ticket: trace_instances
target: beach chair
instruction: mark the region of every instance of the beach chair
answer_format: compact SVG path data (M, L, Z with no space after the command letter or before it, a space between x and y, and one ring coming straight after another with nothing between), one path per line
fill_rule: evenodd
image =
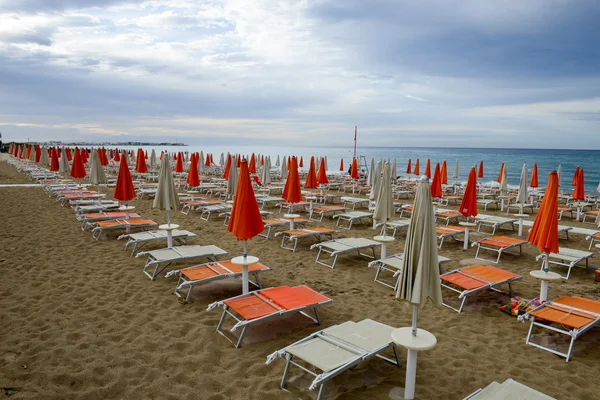
M600 325L600 301L593 300L577 296L566 296L552 301L548 301L531 311L517 318L522 322L526 319L530 320L530 327L526 340L526 344L545 350L562 357L566 358L566 363L570 360L575 342L579 337L592 328ZM538 327L569 336L570 342L566 354L557 350L532 341L532 335L534 327Z
M307 211L310 205L310 202L302 201L301 202L295 203L282 202L277 204L279 208L279 212L282 213L284 209L287 209L287 213L291 213L292 209L296 212L300 210Z
M220 261L218 262L211 262L190 267L178 270L173 270L166 274L167 278L174 275L179 277L174 294L181 298L181 291L185 289L187 290L184 302L188 303L193 287L200 284L204 284L225 279L238 278L242 278L242 265L234 264L230 261ZM259 276L260 273L271 271L271 269L260 263L247 266L249 275L254 277L254 281L249 280L249 283L260 289L261 287Z
M373 217L373 213L361 211L349 211L344 213L334 215L333 218L337 218L336 226L341 227L339 228L350 230L352 227L353 223L368 220L372 221ZM349 224L346 226L340 226L340 221L345 221Z
M254 324L291 314L300 313L320 325L318 310L320 306L332 303L331 299L304 285L294 287L282 286L259 290L210 304L207 310L209 311L217 307L223 307L223 312L216 329L219 333L238 348L242 345L244 336L248 328ZM237 323L230 329L231 333L240 328L243 328L237 341L228 337L222 329L226 316L232 317ZM312 309L314 313L314 317L306 312Z
M443 244L446 239L451 238L458 242L457 235L463 235L464 237L465 228L460 226L453 226L449 225L449 226L440 227L436 227L436 231L437 237L439 241L439 248L442 248Z
M443 210L445 211L440 210L440 212L436 213L435 218L437 222L438 219L442 219L446 221L446 225L454 224L458 223L460 219L464 219L464 216L457 211L447 210Z
M271 232L276 230L280 228L290 228L290 219L282 218L277 218L273 219L264 220L263 223L265 227L265 231L257 235L263 237L269 240ZM303 218L294 218L294 228L303 228L308 221L307 219Z
M342 213L346 212L346 208L343 206L337 206L333 205L331 206L320 206L316 207L314 206L309 215L309 220L314 221L322 222L325 215L330 214L334 216L338 213ZM319 217L314 219L313 214L317 214Z
M94 202L94 204L78 205L71 204L71 207L76 214L81 214L99 212L109 211L117 209L120 207L120 203L116 201L102 200L98 202Z
M509 378L501 384L495 381L486 387L479 389L462 400L488 400L492 399L499 400L556 400L556 399L534 389Z
M263 209L267 206L271 204L277 204L285 201L286 200L280 197L268 196L256 196L257 203L261 206L260 207L261 211Z
M518 221L518 219L504 217L490 216L483 216L481 217L477 217L476 221L477 225L477 231L480 232L481 228L484 226L492 228L492 235L494 235L497 229L502 228L508 226L515 232L515 225Z
M408 217L409 219L412 214L413 208L414 208L412 204L406 204L395 210L400 213L399 217L402 218L403 218L405 214L408 214Z
M499 201L495 199L479 199L478 201L477 199L477 204L484 207L484 210L487 210L488 207L493 205L496 208L494 209L499 209Z
M380 247L381 243L369 239L361 238L343 238L341 239L335 239L325 242L315 244L311 246L311 250L317 248L319 249L315 262L333 269L335 266L339 255L356 251L359 255L375 259L376 257L375 248ZM321 260L321 257L323 253L329 254L333 259L332 263L327 263ZM361 252L361 250L370 249L372 252L372 256Z
M118 237L117 240L128 239L124 249L126 252L129 246L133 246L130 256L135 255L137 249L139 250L148 243L157 242L167 242L167 232L164 230L155 230L153 231L149 231L134 233L124 234ZM195 238L197 235L186 230L180 230L176 229L171 231L173 241L180 245L188 245L188 239Z
M491 261L484 258L479 258L479 254L482 249L494 252L498 254L496 261L490 260L493 262L498 263L502 254L505 253L516 255L522 255L522 246L528 242L522 239L503 236L492 236L473 243L472 246L477 246L475 258L480 260ZM518 254L510 252L510 250L517 247L520 249Z
M378 223L375 228L381 227L381 235L385 235L388 233L384 230L392 230L391 237L395 237L398 232L404 229L408 229L410 223L410 219L400 219L396 220L388 221L385 223Z
M514 204L508 204L506 207L506 213L509 214L511 210L515 210L520 213L521 213L521 209L524 213L527 209L529 209L531 214L535 213L534 212L535 205L530 203L528 204L512 203Z
M275 233L274 237L280 236L282 237L281 248L291 250L295 252L299 243L308 238L314 238L320 242L324 239L332 240L336 234L339 234L339 231L327 228L312 227L302 229L288 230ZM287 241L292 241L294 245L287 245Z
M559 218L557 219L561 220L564 214L569 213L571 220L573 217L573 212L577 211L574 208L570 207L558 207L558 212Z
M391 255L384 258L372 261L368 265L369 268L375 266L377 269L374 281L391 288L397 291L400 279L400 274L403 264L403 253L396 253L398 254ZM381 274L384 272L390 272L396 280L391 284L381 279ZM451 261L451 259L438 255L438 266L440 274L442 274L442 265Z
M341 202L343 203L344 207L349 208L350 204L353 211L357 206L360 207L367 207L369 203L369 199L352 197L343 196L342 198L341 196Z
M184 202L182 206L181 212L186 215L188 215L190 211L200 210L207 206L216 205L220 205L224 203L221 200L209 199L196 198L196 199Z
M600 210L593 210L591 211L584 211L583 214L583 221L584 223L587 222L586 219L590 218L594 221L591 222L594 223L598 220L599 213L600 215Z
M140 219L132 219L126 220L122 219L118 220L100 221L93 223L95 226L92 230L92 236L95 240L99 240L102 236L102 235L108 231L115 231L124 230L129 233L131 229L140 230L146 230L154 228L158 226L158 224L151 220L144 219L138 218Z
M219 256L224 256L228 254L225 250L213 245L202 246L198 245L187 245L183 246L175 246L171 248L166 248L138 253L135 257L148 256L147 261L142 271L152 280L169 266L173 263L196 260L203 258L207 258L212 261L218 261ZM153 272L147 272L153 268Z
M459 309L443 301L442 304L460 314L469 295L485 290L492 290L500 293L504 293L495 287L507 284L509 288L508 296L512 298L512 282L523 279L523 277L508 271L492 266L475 265L475 266L460 268L440 275L441 282L441 286L457 293L460 304Z
M573 267L578 266L579 263L585 261L585 266L580 267L587 269L589 266L589 258L593 256L593 253L588 251L559 247L559 253L550 253L548 256L548 260L549 264L560 265L568 268L567 276L563 276L563 279L569 279L570 274ZM542 257L542 255L537 257L538 259ZM543 268L543 262L542 264L542 270Z
M210 205L201 208L200 220L201 219L205 221L209 221L211 216L215 214L221 215L225 212L232 210L232 204L222 203L220 204Z
M599 243L600 241L600 231L594 233L593 234L586 237L587 238L585 239L590 241L589 250L591 250L595 243Z
M322 399L325 384L334 377L357 365L374 357L380 358L396 366L400 367L399 352L397 346L391 339L391 334L396 328L368 319L357 322L349 321L339 325L335 325L321 331L314 333L303 339L271 354L267 358L267 365L279 357L286 360L280 387L285 390L286 381L290 366L295 366L315 377L308 390L318 389L317 400ZM380 353L390 349L394 355L393 359L386 357Z
M119 219L125 219L128 215L129 219L134 219L141 218L140 214L135 213L115 212L103 212L97 213L76 214L76 219L82 223L81 229L85 231L89 227L91 223L101 221L107 221Z

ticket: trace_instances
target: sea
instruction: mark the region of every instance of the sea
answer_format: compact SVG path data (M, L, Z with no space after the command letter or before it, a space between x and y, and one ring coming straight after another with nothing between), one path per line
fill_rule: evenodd
M483 161L484 167L484 178L478 181L492 185L497 179L503 162L506 166L508 185L514 187L518 186L523 165L527 164L529 180L534 163L537 164L539 185L543 188L547 182L548 174L562 165L561 190L568 191L572 189L571 183L577 166L584 169L585 185L586 192L593 193L600 189L600 150L534 149L469 148L403 147L367 147L359 146L356 151L357 157L369 166L371 158L396 161L398 176L408 176L406 172L408 160L411 159L413 169L417 158L420 159L420 174L424 173L427 161L431 159L431 171L433 175L436 163L441 163L446 160L449 180L451 181L457 159L459 163L459 176L458 181L465 182L471 167ZM140 146L145 150L177 152L182 151L211 153L218 164L221 153L242 154L248 155L252 153L270 155L273 167L277 157L293 155L304 158L304 168L308 170L308 164L311 156L327 157L329 173L339 171L340 159L344 159L344 167L347 172L354 153L354 147L274 146L224 146L205 146L192 145L188 146Z

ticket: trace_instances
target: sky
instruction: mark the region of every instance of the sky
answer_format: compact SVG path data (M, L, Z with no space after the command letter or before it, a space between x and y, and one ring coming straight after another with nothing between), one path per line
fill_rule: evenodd
M151 141L180 141L189 144L226 144L267 143L293 145L352 145L354 126L358 126L360 144L378 146L577 148L600 149L600 3L596 0L343 0L0 0L0 130L5 140Z

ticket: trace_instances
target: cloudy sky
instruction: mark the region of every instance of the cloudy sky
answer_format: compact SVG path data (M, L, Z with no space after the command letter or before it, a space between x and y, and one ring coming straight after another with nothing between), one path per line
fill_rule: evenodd
M192 144L241 144L260 140L289 145L352 144L354 125L358 125L361 138L376 146L443 146L577 148L600 148L600 2L592 0L241 0L0 0L0 130L6 140L177 140Z

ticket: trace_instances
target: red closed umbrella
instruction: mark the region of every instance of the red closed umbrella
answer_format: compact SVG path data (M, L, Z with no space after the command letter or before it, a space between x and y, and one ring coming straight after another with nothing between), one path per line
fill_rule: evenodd
M302 197L296 157L291 157L289 169L289 173L287 178L282 196L286 201L293 204L298 203L302 201Z
M464 194L459 208L459 212L468 219L470 217L475 217L478 215L477 204L477 181L476 177L475 168L471 168L468 179Z
M548 272L548 253L559 253L558 238L558 174L554 170L549 177L548 184L541 205L527 239L529 243L537 246L541 253L544 253L544 271Z
M192 154L191 159L190 168L188 174L188 176L186 182L188 186L193 187L197 187L201 184L200 183L198 168L198 159L197 159L195 154Z
M585 200L585 195L584 176L584 172L583 168L579 168L578 174L577 176L575 188L572 196L574 200L577 200L581 201Z
M142 149L140 148L138 151L137 159L136 164L136 171L143 174L148 172L148 170L146 162L146 158Z
M430 159L428 159L427 162L425 172L425 176L427 176L427 178L431 179L431 172Z
M418 159L417 158L415 164L414 168L413 173L418 176L420 173L420 160Z
M497 180L498 183L501 183L502 179L503 171L505 167L505 165L506 164L502 163L499 174Z
M538 169L537 164L534 164L532 171L532 174L530 182L530 187L532 188L536 188L539 186L538 181Z
M446 160L443 160L443 161L440 174L441 180L441 184L447 184L448 182L447 169L447 165Z
M343 157L340 161L340 164L339 171L343 172L344 170L344 164Z
M299 162L299 167L302 168L304 167L303 159L302 155Z
M55 172L59 170L59 162L58 153L54 148L50 148L50 160L51 158L50 166L50 170L51 172Z
M260 165L263 166L264 166L264 155L261 155Z
M431 185L431 194L432 198L441 198L443 195L441 181L441 177L440 166L437 162L436 167L434 172L433 179Z
M314 156L312 156L310 160L309 168L307 176L304 187L310 189L314 189L318 187L317 176L315 170L315 163Z
M482 160L481 159L478 173L478 178L484 178L484 165Z
M120 162L119 171L115 188L113 195L115 199L128 203L127 202L135 198L135 191L132 179L127 162L127 158L125 152L121 158L120 156Z
M572 186L576 186L578 177L579 175L580 168L578 165L576 168L572 182Z
M207 167L210 167L211 165L211 155L209 154L207 154L205 161L205 165L203 166Z
M70 173L70 176L77 179L81 179L85 177L86 176L86 172L84 164L80 153L79 148L76 147L75 150L74 154L73 161Z
M250 159L249 168L249 172L252 174L256 174L256 162L255 155L253 152Z
M327 184L329 183L326 172L325 160L324 157L322 159L321 157L319 169L317 176L317 180L318 184L323 185Z
M354 157L352 161L350 172L350 175L352 179L357 179L359 178L358 167L356 157Z
M179 155L177 158L176 166L175 171L177 173L182 173L184 172L183 161L183 156L180 152Z
M227 161L224 172L223 179L228 180L231 167L232 159L231 154L228 154L227 159Z
M121 161L121 157L118 150L115 150L114 158L112 159L116 162L120 162Z
M408 161L406 173L409 174L413 173L412 172L412 161L409 157Z

